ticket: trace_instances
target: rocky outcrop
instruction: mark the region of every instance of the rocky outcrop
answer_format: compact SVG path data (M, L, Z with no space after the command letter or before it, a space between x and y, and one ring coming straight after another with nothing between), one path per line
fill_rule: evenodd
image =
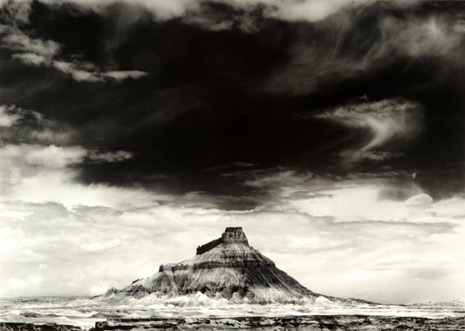
M218 238L218 239L212 241L206 244L197 247L196 254L199 255L200 255L218 246L223 243L223 239L222 238Z
M232 244L232 243L248 245L248 241L246 237L244 232L243 232L241 227L227 227L221 238L225 244Z
M241 227L227 227L225 231L220 238L212 241L197 248L197 256L204 253L220 245L220 244L235 243L248 245L248 241Z
M200 292L210 297L239 298L245 298L252 302L275 302L291 301L314 294L284 272L276 267L274 262L249 245L246 235L240 227L234 228L227 228L221 237L197 248L197 254L191 259L178 263L161 265L158 272L151 277L134 281L132 284L120 290L110 289L105 296L109 297L122 296L126 295L140 297L150 294L169 296L188 295Z

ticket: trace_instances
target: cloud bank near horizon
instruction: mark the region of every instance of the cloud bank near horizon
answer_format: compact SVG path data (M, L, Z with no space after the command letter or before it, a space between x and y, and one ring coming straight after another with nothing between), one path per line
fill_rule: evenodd
M415 188L404 188L416 194L406 200L385 198L387 191L399 189L388 182L370 179L363 182L357 180L331 181L278 172L261 179L261 183L275 183L276 197L260 209L240 212L192 206L188 208L174 200L167 204L155 205L149 193L137 200L131 190L100 191L107 205L74 205L70 207L48 200L29 202L17 200L1 201L2 237L2 263L11 266L2 272L2 296L22 295L99 294L111 287L123 287L135 279L152 275L162 263L181 261L192 256L197 245L214 238L227 226L243 226L251 244L276 262L279 267L287 272L313 291L330 295L359 298L388 303L409 303L432 300L447 301L463 291L462 279L465 272L460 246L464 234L465 200L459 197L437 201ZM78 195L82 189L75 183L69 183L64 189ZM131 199L131 205L122 204L121 199ZM380 286L380 278L391 287ZM79 273L69 273L70 268L79 269ZM294 179L302 185L288 184ZM425 286L430 289L425 296ZM116 268L119 272L107 272ZM125 268L117 268L123 263Z

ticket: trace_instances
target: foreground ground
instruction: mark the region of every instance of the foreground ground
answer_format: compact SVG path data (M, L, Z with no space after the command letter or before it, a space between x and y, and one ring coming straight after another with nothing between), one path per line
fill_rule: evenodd
M271 330L275 331L282 330L341 331L352 330L376 331L393 330L415 330L436 331L451 330L456 331L465 329L464 318L435 318L401 317L348 315L330 316L324 315L308 316L266 317L240 317L218 318L158 318L136 319L119 319L96 322L92 331L103 330L232 330L236 329ZM0 323L0 330L5 331L45 330L54 331L72 331L83 330L78 327L69 325L49 324L37 325L25 323Z
M252 330L293 330L334 331L359 330L372 331L397 330L415 330L438 331L446 330L465 331L465 303L462 299L447 303L430 303L410 305L384 305L352 301L347 303L333 302L323 298L312 301L303 301L298 304L275 303L265 304L233 303L220 299L216 300L200 294L191 297L178 297L167 299L149 296L139 299L129 298L119 301L92 299L85 297L50 297L0 298L0 331L17 331L46 330L50 331L117 330L231 330L235 329Z

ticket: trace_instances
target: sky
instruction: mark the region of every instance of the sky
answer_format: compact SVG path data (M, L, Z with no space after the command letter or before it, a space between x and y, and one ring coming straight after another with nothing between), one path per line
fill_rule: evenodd
M242 226L252 246L313 292L387 303L448 301L465 296L465 256L463 252L465 224L465 3L457 1L233 0L0 0L0 284L0 296L97 295L112 287L122 288L137 278L151 276L161 263L178 262L194 256L196 247L220 236L226 226Z

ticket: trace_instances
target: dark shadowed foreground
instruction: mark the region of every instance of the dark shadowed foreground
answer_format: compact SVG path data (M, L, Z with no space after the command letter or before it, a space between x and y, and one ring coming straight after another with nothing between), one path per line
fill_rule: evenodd
M339 316L300 316L278 317L244 317L222 318L193 318L185 319L181 318L171 319L160 318L154 319L125 319L109 320L105 322L97 322L94 328L89 330L219 330L247 329L262 330L311 330L315 331L332 330L374 330L378 331L391 330L428 330L432 331L447 330L464 330L464 318L445 318L433 319L413 317L362 316L358 315L341 315ZM54 324L38 325L23 323L0 323L1 330L15 331L24 330L50 330L71 331L82 330L75 326Z

